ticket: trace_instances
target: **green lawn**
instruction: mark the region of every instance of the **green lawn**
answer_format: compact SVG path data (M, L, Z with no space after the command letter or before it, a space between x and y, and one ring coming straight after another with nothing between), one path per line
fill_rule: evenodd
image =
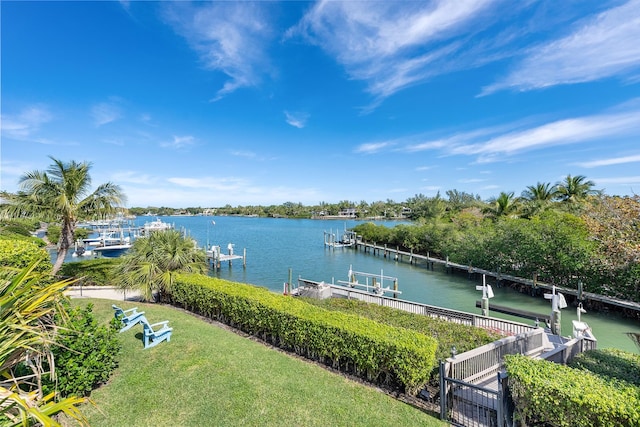
M168 319L173 329L172 341L144 351L141 339L142 327L136 327L119 335L123 346L119 366L108 384L93 392L91 396L96 405L82 408L92 426L368 426L445 426L438 419L374 389L349 380L324 369L203 321L189 314L170 307L139 303L119 302L122 308L139 307L152 323ZM76 304L93 303L95 316L105 324L113 315L112 300L74 300Z

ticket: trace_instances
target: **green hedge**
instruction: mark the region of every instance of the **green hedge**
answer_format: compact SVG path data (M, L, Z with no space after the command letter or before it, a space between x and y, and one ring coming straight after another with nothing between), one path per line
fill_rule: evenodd
M179 275L171 289L171 301L189 310L231 325L283 348L312 359L328 364L337 369L357 375L375 383L401 387L407 393L414 394L426 384L435 365L435 353L437 345L435 339L413 331L389 326L361 317L344 313L333 312L314 306L293 297L279 295L264 288L221 280L199 275Z
M111 286L113 282L115 268L123 261L119 258L100 258L98 259L93 259L67 263L63 264L58 274L65 277L81 278L77 284L81 284L85 286Z
M25 268L30 265L35 261L40 261L37 267L37 271L47 271L51 269L52 265L50 261L50 256L47 251L31 241L18 239L9 239L0 237L0 266L5 267Z
M503 337L502 335L479 328L450 322L440 319L408 312L361 301L336 298L332 298L321 300L309 298L306 302L330 310L346 312L359 315L388 325L410 329L435 338L438 343L438 349L435 357L440 361L451 356L451 347L455 346L458 352L462 353L495 341Z
M607 378L613 378L624 381L640 388L640 354L635 354L616 349L591 350L580 354L573 359L569 365L574 368L587 370L599 376Z
M525 425L582 426L580 427L601 426L640 426L640 389L628 383L595 375L587 371L545 361L532 359L521 355L509 355L504 357L509 380L509 387L519 416Z

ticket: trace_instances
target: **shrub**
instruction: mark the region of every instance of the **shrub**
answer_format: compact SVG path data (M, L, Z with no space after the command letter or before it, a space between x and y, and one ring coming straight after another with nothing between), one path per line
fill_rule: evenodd
M312 299L305 299L308 303L322 307L329 310L340 311L366 317L381 323L413 330L434 338L438 341L437 359L442 360L450 357L451 346L455 346L459 353L465 352L500 339L502 335L479 328L450 322L428 316L420 315L361 301L335 298L329 298L324 300Z
M72 277L81 279L77 282L87 286L108 286L112 284L115 268L121 263L121 259L117 258L100 258L98 259L93 259L67 263L63 264L59 272L59 274L65 277Z
M595 426L623 426L640 425L640 390L636 387L617 380L608 380L585 371L541 360L534 360L522 355L507 355L504 360L509 379L509 386L515 405L517 413L525 425L580 426L584 427Z
M435 363L436 340L411 330L389 326L359 316L328 311L294 298L280 295L263 288L196 275L178 275L171 291L172 301L200 314L222 321L283 348L332 366L337 369L353 373L375 383L400 387L410 394L414 394L427 383Z
M587 370L601 377L615 379L627 382L640 388L640 354L635 354L616 349L603 349L601 350L591 350L580 354L575 357L569 365L574 368Z
M117 336L117 331L113 324L106 326L99 325L93 314L93 305L89 304L84 307L77 307L69 310L69 319L60 330L57 340L58 345L52 346L52 352L54 356L57 384L49 378L43 385L45 389L45 394L55 389L64 397L72 395L79 396L88 396L93 389L107 381L113 370L118 366L117 358L120 346ZM64 323L60 318L56 318L58 324Z
M48 252L34 243L30 241L19 239L14 239L0 238L0 266L5 267L24 268L36 261L40 261L36 269L40 272L50 270L52 267L50 260L50 256Z
M59 240L61 233L61 227L57 225L48 225L46 234L49 241L53 244L57 244Z

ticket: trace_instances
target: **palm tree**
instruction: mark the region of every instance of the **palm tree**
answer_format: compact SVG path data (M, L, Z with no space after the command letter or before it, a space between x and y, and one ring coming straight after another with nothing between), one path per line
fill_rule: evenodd
M75 419L82 425L88 424L76 406L87 399L76 397L71 397L55 401L55 394L43 395L39 379L45 373L41 362L49 364L53 376L53 357L49 346L55 345L56 327L52 320L54 312L64 313L64 307L59 303L63 289L72 282L68 280L47 284L42 279L42 274L34 273L38 262L34 262L28 267L18 272L7 268L3 270L0 280L0 418L17 426L41 425L48 426L61 426L53 417L58 413L63 412ZM31 373L27 374L15 372L19 367L30 369Z
M504 216L511 216L515 215L519 207L518 202L514 195L514 192L504 193L506 192L501 192L499 196L489 201L490 202L490 206L487 210L488 213L496 218Z
M73 161L67 163L56 159L50 156L53 163L47 171L33 171L25 174L19 179L20 190L17 194L1 193L6 203L6 209L15 217L34 217L61 223L61 233L57 249L57 259L52 271L53 275L60 269L67 253L74 243L74 230L79 219L101 217L114 213L119 206L126 200L119 186L109 182L99 185L93 192L89 192L91 187L91 178L89 174L91 163L85 162L80 163Z
M176 230L153 231L149 236L137 239L128 253L122 258L122 262L116 270L117 284L123 289L135 289L140 291L144 300L149 301L154 300L154 292L158 293L159 300L163 300L163 294L171 291L175 273L184 272L207 273L206 257L204 251L197 248L194 239L184 237Z
M561 201L566 202L575 202L586 198L591 195L595 195L600 192L592 188L596 185L593 181L587 180L585 176L581 175L574 176L568 175L563 181L557 184L557 193L556 197Z
M542 183L538 182L535 186L528 186L521 194L521 199L525 202L524 213L524 217L530 217L549 206L552 201L557 195L557 187L553 186L549 183Z
M556 196L557 190L556 186L553 186L549 183L542 183L538 182L535 186L529 186L523 191L521 195L523 199L534 202L550 202Z

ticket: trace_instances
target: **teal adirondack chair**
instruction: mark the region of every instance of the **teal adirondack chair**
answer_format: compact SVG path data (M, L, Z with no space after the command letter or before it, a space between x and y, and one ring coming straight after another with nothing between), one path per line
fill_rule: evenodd
M161 342L166 340L168 342L170 341L171 335L173 328L168 327L168 322L170 321L165 321L153 324L149 324L149 323L145 317L141 322L143 325L143 340L145 349L150 348L155 346Z
M114 310L114 317L121 322L123 326L119 332L123 332L131 328L144 320L146 323L146 319L143 312L138 312L136 307L130 309L124 310L114 304L111 306Z

